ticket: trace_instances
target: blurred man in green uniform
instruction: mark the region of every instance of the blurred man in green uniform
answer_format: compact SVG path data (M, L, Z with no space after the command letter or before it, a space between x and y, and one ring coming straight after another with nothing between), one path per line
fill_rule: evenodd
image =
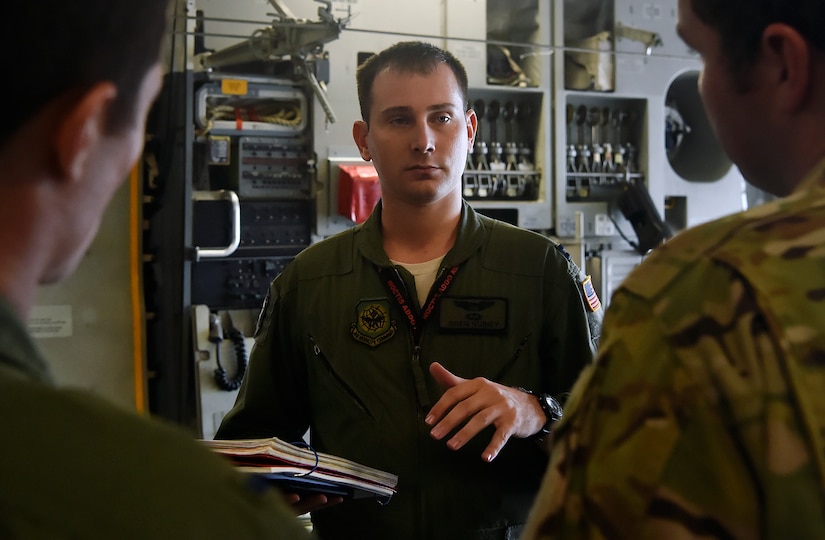
M301 539L309 536L280 495L249 480L181 430L142 418L82 391L56 387L45 362L25 326L40 285L61 280L73 271L95 235L105 208L139 156L143 143L145 117L161 85L160 48L167 21L167 0L40 0L18 3L0 21L0 49L5 50L4 117L0 130L0 444L0 538L7 539Z
M552 460L530 518L526 538L799 539L825 538L825 217L825 0L679 0L678 31L686 43L700 54L704 64L699 90L719 140L750 183L781 198L772 202L680 234L650 255L617 291L608 309L598 359L578 380L556 432Z

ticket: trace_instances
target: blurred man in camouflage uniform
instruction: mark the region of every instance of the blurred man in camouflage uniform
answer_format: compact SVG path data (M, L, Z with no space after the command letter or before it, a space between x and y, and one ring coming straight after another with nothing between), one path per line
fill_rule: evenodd
M608 308L597 364L583 373L568 400L564 420L557 426L552 461L529 521L525 538L731 538L825 539L825 193L825 31L825 0L679 0L679 34L704 60L700 91L717 136L750 183L783 198L683 233L656 250L624 283Z

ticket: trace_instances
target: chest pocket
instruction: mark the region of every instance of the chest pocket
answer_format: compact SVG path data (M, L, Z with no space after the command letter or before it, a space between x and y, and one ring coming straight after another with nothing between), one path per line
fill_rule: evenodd
M349 403L355 407L361 413L370 419L375 421L375 416L360 395L346 379L344 374L332 364L321 347L316 341L314 337L310 336L309 343L316 366L315 372L318 374L313 380L318 382L319 386L323 386L343 397L344 402Z

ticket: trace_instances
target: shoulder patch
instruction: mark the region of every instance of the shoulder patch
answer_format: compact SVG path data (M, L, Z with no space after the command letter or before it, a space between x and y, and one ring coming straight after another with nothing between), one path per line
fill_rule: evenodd
M572 257L570 253L560 244L554 244L555 247L567 260L572 261Z
M588 275L580 284L586 301L591 312L595 312L601 309L601 303L593 286L591 276Z

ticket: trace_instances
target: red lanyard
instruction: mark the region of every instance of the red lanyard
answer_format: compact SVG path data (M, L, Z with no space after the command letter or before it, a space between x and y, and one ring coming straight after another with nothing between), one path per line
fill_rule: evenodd
M404 314L407 323L412 331L417 345L421 334L421 327L434 313L441 299L455 280L459 267L455 265L446 271L442 270L430 292L420 313L415 304L410 298L406 285L397 269L393 267L380 267L378 270L391 298L395 300Z

